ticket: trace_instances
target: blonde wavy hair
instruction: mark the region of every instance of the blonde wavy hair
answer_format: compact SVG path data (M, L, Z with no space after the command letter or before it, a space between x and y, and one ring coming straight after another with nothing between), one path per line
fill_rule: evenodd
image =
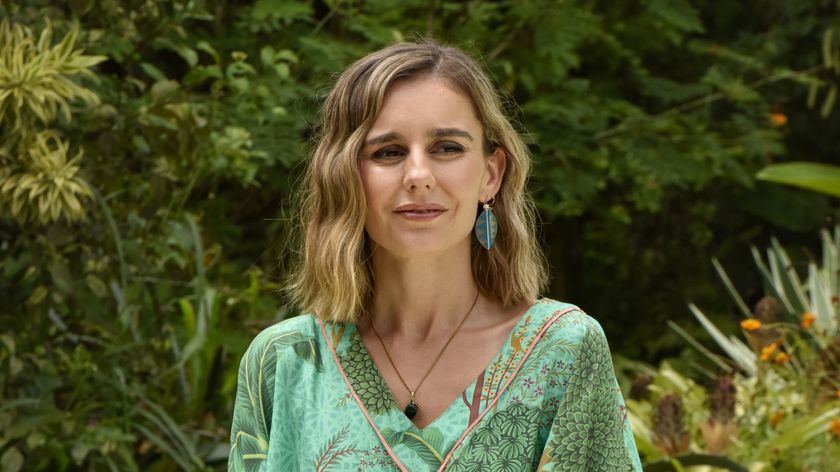
M286 291L292 303L326 321L355 322L367 310L375 289L370 259L371 248L365 233L366 203L358 162L364 140L381 109L386 91L397 81L426 76L442 78L471 98L484 131L484 150L489 157L499 145L506 152L507 166L493 209L499 222L498 236L491 250L486 250L474 241L472 249L472 273L481 292L508 307L536 297L546 284L547 276L546 262L536 240L535 231L536 209L525 189L532 165L528 149L504 113L502 102L491 81L476 60L461 50L427 41L413 43L398 43L372 53L357 61L342 73L323 105L316 148L310 158L300 194L299 258L286 284Z

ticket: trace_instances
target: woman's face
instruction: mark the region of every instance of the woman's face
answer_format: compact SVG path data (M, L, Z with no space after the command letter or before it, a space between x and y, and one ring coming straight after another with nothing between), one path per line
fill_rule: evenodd
M366 231L376 245L398 258L405 259L420 255L441 254L459 247L469 250L469 240L475 220L477 204L498 193L505 167L505 153L499 148L489 157L483 150L483 129L475 114L472 100L442 79L429 76L395 83L386 94L382 108L366 138L360 158L360 171L366 197Z

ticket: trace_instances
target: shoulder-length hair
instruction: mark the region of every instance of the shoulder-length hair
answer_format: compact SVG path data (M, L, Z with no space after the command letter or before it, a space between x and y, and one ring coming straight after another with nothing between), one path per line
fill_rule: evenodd
M355 322L368 308L375 288L370 260L371 249L365 233L366 202L358 162L364 140L380 111L387 89L397 81L426 76L442 78L472 99L479 122L483 125L485 152L489 157L498 146L506 152L507 164L501 187L495 198L493 209L498 219L498 236L491 250L486 250L474 241L471 259L473 276L482 294L498 300L506 307L535 298L545 285L547 277L546 263L537 243L535 232L536 209L525 188L531 168L530 152L504 113L501 100L489 78L477 61L461 50L428 41L414 43L398 43L372 53L357 61L341 74L323 105L316 148L310 158L300 194L299 258L286 284L286 291L294 304L326 321Z

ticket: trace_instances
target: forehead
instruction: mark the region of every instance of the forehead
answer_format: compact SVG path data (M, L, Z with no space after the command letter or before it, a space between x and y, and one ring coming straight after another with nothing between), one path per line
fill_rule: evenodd
M382 105L370 133L391 130L386 129L394 126L425 125L440 127L460 126L480 130L481 124L475 111L475 105L469 96L446 79L432 76L422 77L397 81L387 89Z

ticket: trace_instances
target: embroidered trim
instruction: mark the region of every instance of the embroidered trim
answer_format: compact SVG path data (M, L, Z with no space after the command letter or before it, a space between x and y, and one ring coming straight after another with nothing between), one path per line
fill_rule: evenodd
M492 401L488 404L482 412L464 432L458 440L453 445L441 464L438 472L443 471L457 449L469 433L473 430L486 414L496 403L506 389L512 382L518 372L538 342L550 326L557 320L571 311L580 311L579 307L573 306L556 313L540 330L531 342L524 354L506 382L501 389L497 391Z
M408 472L405 466L401 463L396 454L391 448L368 413L345 373L337 356L335 349L330 340L322 320L318 320L322 333L337 367L352 395L375 432L379 439L391 458L402 472Z

